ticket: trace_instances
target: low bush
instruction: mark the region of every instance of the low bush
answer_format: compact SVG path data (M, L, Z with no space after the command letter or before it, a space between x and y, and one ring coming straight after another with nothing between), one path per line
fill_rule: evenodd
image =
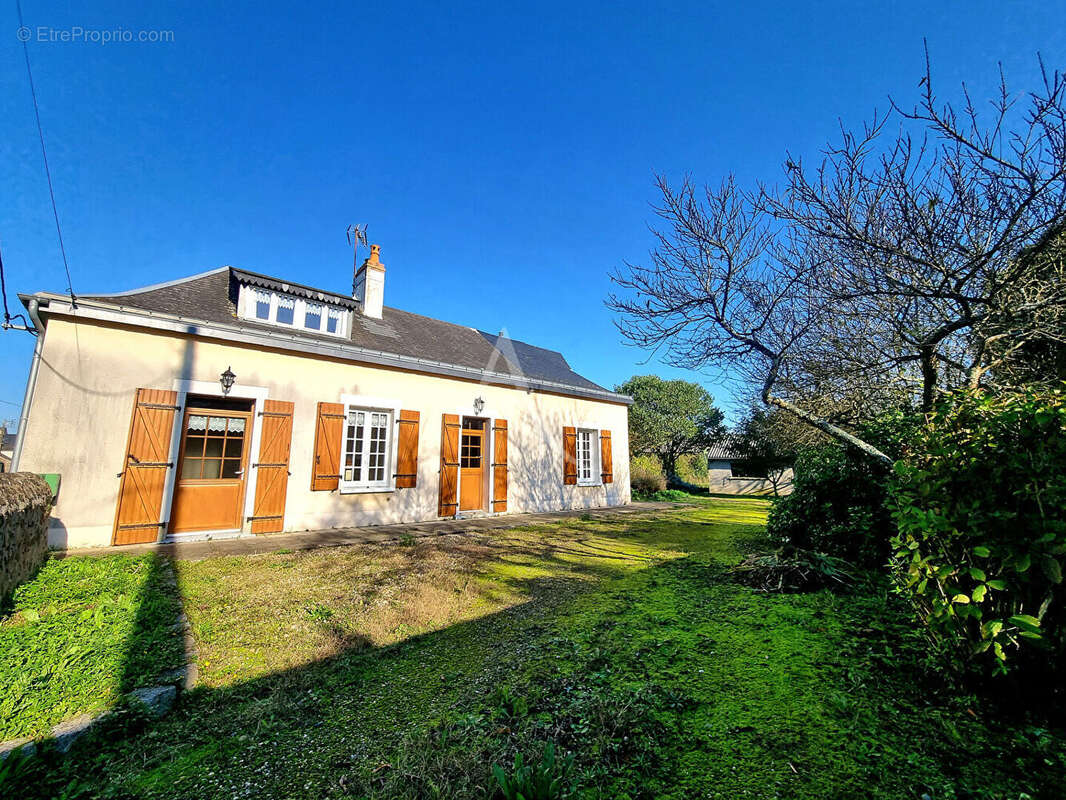
M769 514L768 534L781 543L802 549L823 552L866 567L880 566L886 562L890 551L889 542L894 531L886 503L888 469L864 454L832 444L803 451L795 463L794 492L776 501Z
M708 487L708 465L706 455L701 453L679 456L677 463L677 478L689 485L704 488Z
M635 456L631 458L630 471L631 489L635 494L644 495L651 495L666 489L666 479L661 465L655 456Z
M959 394L942 404L912 439L891 480L891 502L898 533L894 540L893 577L899 592L909 599L936 646L956 668L1006 672L1009 663L1046 673L1066 655L1066 591L1063 587L1063 561L1066 554L1066 394L1061 390L1037 389L998 394L979 393Z
M674 489L665 489L646 495L640 495L642 500L654 502L666 502L689 501L701 497L682 490Z
M865 568L881 567L887 562L895 529L887 503L889 468L860 451L833 442L802 450L795 462L792 494L778 499L770 511L768 522L768 534L783 545L825 553ZM861 436L895 458L901 452L902 444L915 428L917 419L899 413L885 416L862 429Z

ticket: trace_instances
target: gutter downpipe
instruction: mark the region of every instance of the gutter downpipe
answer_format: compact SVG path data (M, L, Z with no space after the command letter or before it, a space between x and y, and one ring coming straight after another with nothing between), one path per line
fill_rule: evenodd
M12 459L11 472L18 472L28 422L30 405L33 397L39 372L39 368L45 333L45 329L38 312L39 308L39 301L32 297L27 304L27 309L32 322L38 331L21 412Z

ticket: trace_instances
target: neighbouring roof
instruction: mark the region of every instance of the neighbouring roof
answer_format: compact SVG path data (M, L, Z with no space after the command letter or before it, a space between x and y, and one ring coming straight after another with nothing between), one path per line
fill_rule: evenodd
M737 448L737 442L735 437L727 436L710 447L707 452L707 456L708 460L734 460L742 457Z
M13 452L17 436L17 433L6 433L0 442L0 453L9 454Z
M237 304L240 283L244 283L342 306L353 310L349 344L359 349L504 375L519 381L545 382L575 389L580 393L605 394L617 402L630 402L625 396L616 394L575 373L561 353L494 334L389 307L384 307L381 320L363 316L359 310L359 303L350 297L232 267L225 267L183 279L116 294L79 295L78 301L107 304L125 311L161 314L206 323L218 323L268 336L279 336L290 344L299 338L335 346L338 342L337 336L304 330L280 329L275 325L237 318Z

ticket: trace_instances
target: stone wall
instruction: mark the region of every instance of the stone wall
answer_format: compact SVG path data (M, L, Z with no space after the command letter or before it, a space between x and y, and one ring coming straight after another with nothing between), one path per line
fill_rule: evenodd
M47 531L53 493L46 482L37 474L20 472L16 473L0 473L0 599L5 598L20 584L33 577L45 560L47 553Z

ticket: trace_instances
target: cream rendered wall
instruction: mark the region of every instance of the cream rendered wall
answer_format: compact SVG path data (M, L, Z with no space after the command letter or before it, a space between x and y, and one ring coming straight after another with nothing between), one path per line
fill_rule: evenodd
M507 512L541 511L626 504L629 500L627 406L372 367L169 334L55 318L48 322L37 386L31 406L21 466L22 470L61 473L62 484L48 537L53 548L109 545L135 390L139 387L173 389L178 379L217 382L219 373L231 365L239 386L265 387L268 398L295 402L285 525L286 531L437 519L441 416L445 413L473 414L472 403L479 395L486 402L481 416L508 420L510 481ZM421 412L417 488L365 495L310 491L317 402L341 402L341 395L360 395L396 401L396 406ZM566 424L612 430L614 483L591 487L562 485L562 429Z

